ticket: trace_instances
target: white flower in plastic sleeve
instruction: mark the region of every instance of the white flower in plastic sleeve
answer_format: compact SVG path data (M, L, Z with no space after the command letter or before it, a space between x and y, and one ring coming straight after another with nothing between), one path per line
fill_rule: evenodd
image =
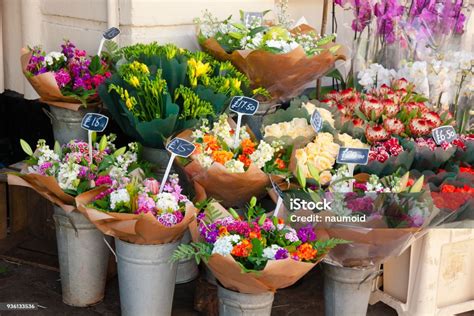
M45 57L45 62L48 66L52 66L53 65L55 61L66 61L67 59L65 55L60 52L49 52Z
M61 189L66 190L76 190L80 182L78 176L81 166L77 164L73 163L65 163L60 165L57 179L59 185Z
M223 256L230 254L233 248L234 244L238 243L240 240L240 236L238 235L224 235L226 236L219 237L214 244L213 251L212 249L212 254L217 253L215 254L219 254Z
M250 156L251 161L259 168L263 168L265 166L266 162L270 161L273 157L275 152L274 153L274 148L269 144L263 141L261 141L258 146L256 150Z
M282 248L281 247L277 245L274 244L269 247L264 248L263 251L263 257L264 257L270 260L274 260L275 258L275 256L278 250Z
M115 209L120 207L121 205L125 205L129 203L130 201L130 196L127 190L123 188L112 192L110 195L110 202L111 208L115 210Z
M166 192L162 192L157 195L157 199L156 204L157 209L163 211L174 211L179 209L178 201L176 199L173 194Z

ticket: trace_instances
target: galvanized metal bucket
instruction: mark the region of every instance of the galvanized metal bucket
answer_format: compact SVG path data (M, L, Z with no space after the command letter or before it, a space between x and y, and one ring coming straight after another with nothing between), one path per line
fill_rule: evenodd
M171 315L177 268L177 262L171 263L170 259L174 250L178 247L180 241L165 244L155 245L139 245L126 242L116 238L115 240L117 260L121 308L122 316L150 315L157 316L167 316Z
M168 162L170 158L170 155L168 151L164 149L160 149L143 146L142 153L142 159L151 163L154 164L153 171L158 177L160 181L164 175ZM170 174L175 172L172 167Z
M233 291L226 289L218 284L218 293L219 315L228 316L261 316L270 315L274 298L274 292L269 292L261 294L246 294Z
M65 144L74 139L77 139L87 141L88 135L87 130L81 128L81 123L82 119L86 113L94 112L98 109L94 108L82 108L77 111L73 111L71 110L53 106L50 106L50 111L44 110L44 111L51 121L55 140L61 144Z
M178 262L176 281L176 284L181 284L185 283L190 282L195 279L196 279L199 274L199 270L196 262L194 258L187 260L183 260ZM191 235L189 231L190 230L186 230L180 243L186 244L191 242Z
M378 266L362 267L357 267L353 268L337 266L324 262L324 284L325 316L366 316L373 282L378 274L379 270Z
M208 267L208 266L204 264L204 274L205 280L209 283L213 285L217 285L217 280L213 273L212 272Z
M104 236L100 231L81 214L75 211L68 214L59 207L54 206L54 213L53 217L55 222L57 241L62 293L63 302L68 305L80 307L84 307L99 303L103 299L106 281L109 252L103 240Z

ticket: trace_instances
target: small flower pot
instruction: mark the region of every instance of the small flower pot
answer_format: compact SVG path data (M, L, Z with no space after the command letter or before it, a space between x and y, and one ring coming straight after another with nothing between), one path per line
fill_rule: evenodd
M246 294L233 291L226 289L219 284L218 285L218 295L219 315L232 316L267 316L271 315L271 311L274 298L274 292L268 292L260 294Z
M95 112L98 108L82 108L77 111L62 108L54 106L50 106L50 111L44 111L50 119L52 125L54 138L61 144L65 144L74 139L86 141L88 140L88 132L80 126L83 118L86 113Z

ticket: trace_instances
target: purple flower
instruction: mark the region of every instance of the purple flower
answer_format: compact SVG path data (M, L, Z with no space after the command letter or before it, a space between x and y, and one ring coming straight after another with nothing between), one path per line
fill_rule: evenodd
M207 226L204 222L200 222L199 224L199 228L200 234L208 243L214 243L217 239L219 232L216 224L215 223L208 225Z
M61 51L67 58L68 59L72 59L74 56L75 46L72 42L68 41L65 41L65 43L61 45L62 49L62 51Z
M96 186L107 185L112 185L112 181L109 175L104 175L106 176L99 176L95 182Z
M275 227L272 220L268 218L266 218L262 226L262 229L266 231L271 231L275 230Z
M182 212L180 211L176 211L173 213L176 217L177 221L177 223L180 223L184 218L184 216Z
M178 223L176 215L173 213L164 213L162 214L157 216L157 220L163 225L167 227L170 227Z
M348 193L346 196L345 201L346 205L351 211L356 213L360 212L367 213L372 213L373 211L373 201L369 196L359 197L354 193Z
M46 175L46 174L49 168L50 169L53 165L53 163L51 162L44 162L44 163L40 165L39 169L39 173L42 175Z
M95 197L94 196L94 201L99 200L101 200L112 193L115 190L111 188L108 189L100 193Z
M288 258L288 252L285 248L281 248L277 250L275 254L275 260L279 260Z
M68 72L64 69L60 69L59 71L55 73L55 78L59 88L64 88L71 80L71 78Z
M304 243L307 242L311 242L316 240L316 235L311 225L309 223L308 225L303 227L299 229L297 234L300 241Z
M150 213L155 214L156 212L156 208L154 200L145 193L146 194L140 194L138 197L138 208L136 212L137 214L146 213Z

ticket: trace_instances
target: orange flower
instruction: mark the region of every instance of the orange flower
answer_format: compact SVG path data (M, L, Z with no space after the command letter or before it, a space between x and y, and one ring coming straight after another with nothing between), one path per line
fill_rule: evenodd
M224 150L218 150L213 152L212 151L211 158L216 162L224 165L227 161L231 160L233 155L232 153Z
M252 154L255 150L255 145L252 141L251 139L243 139L241 142L242 151L243 155L248 155Z
M199 154L202 153L202 145L199 143L194 143L195 147L195 150L193 152L193 156L194 154L197 155Z
M216 138L212 135L206 134L205 136L204 134L203 140L206 145L206 150L210 149L211 150L213 151L221 149L217 142L217 138Z
M285 163L282 159L278 158L275 161L276 164L278 169L282 170L286 168L286 164Z
M226 235L228 234L228 231L226 227L225 226L221 226L219 229L219 236Z
M252 249L252 245L249 240L245 239L243 241L237 245L234 246L232 250L231 254L238 257L247 257L249 256Z
M246 155L239 155L238 159L245 165L243 166L247 168L249 167L251 163L251 159Z
M249 238L252 239L259 239L261 236L261 232L259 231L253 232L253 231L249 233Z
M309 261L314 259L315 258L317 254L317 250L312 248L314 247L311 244L305 243L298 246L297 251L292 254L294 256L296 256L301 260Z

